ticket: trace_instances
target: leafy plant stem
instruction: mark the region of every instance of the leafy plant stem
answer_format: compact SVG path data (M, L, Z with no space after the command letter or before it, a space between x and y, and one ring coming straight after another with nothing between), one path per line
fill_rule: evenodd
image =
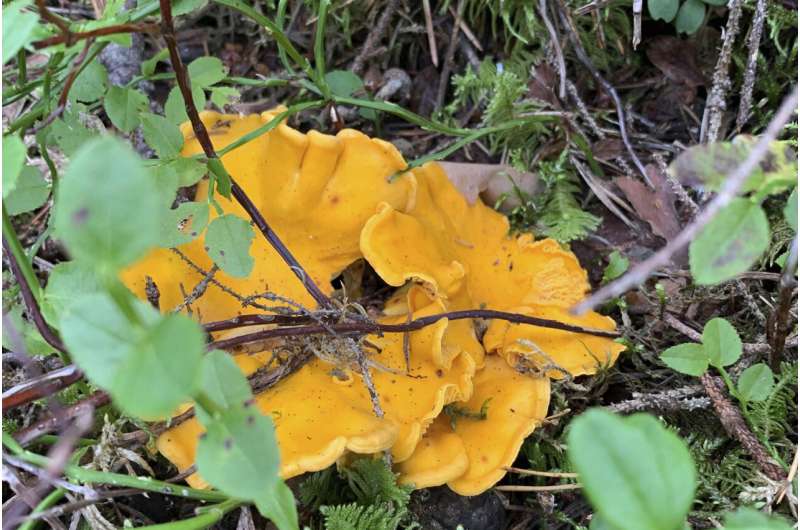
M228 496L220 492L209 490L201 490L144 477L97 471L88 469L74 465L67 465L64 469L64 476L82 483L101 484L134 488L142 490L212 502L221 502L229 500ZM25 450L7 433L3 433L3 445L18 457L27 462L43 468L47 466L50 461L47 457Z
M325 35L325 31L328 9L330 5L330 0L322 0L319 7L317 24L315 36L314 46L315 64L317 75L316 81L325 99L325 100L331 100L331 91L330 87L325 79L325 51L324 47Z

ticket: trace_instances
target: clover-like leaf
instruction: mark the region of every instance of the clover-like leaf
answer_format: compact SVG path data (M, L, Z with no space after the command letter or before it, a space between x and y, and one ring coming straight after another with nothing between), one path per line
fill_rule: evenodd
M140 116L144 138L148 145L154 149L160 158L167 159L174 158L178 156L183 145L184 141L183 135L175 123L162 116L150 113L145 113Z
M648 11L651 17L655 20L663 20L666 22L671 22L675 17L678 11L679 5L679 0L648 0L647 5Z
M694 376L700 376L707 370L709 362L708 357L702 345L694 343L685 343L668 348L663 352L660 358L669 367L681 373Z
M691 35L695 33L701 26L705 17L706 9L705 4L700 0L685 0L678 11L675 21L675 26L678 31Z
M12 190L5 198L6 211L10 215L15 215L33 210L43 205L47 200L50 194L50 185L42 176L38 169L32 166L25 165L20 173Z
M222 61L216 57L200 57L192 61L188 66L188 73L193 87L196 86L202 88L206 88L224 79L227 75Z
M714 318L705 324L702 336L703 349L711 365L720 368L733 364L741 357L742 351L742 342L735 328L726 320L722 318Z
M769 397L774 386L774 377L770 368L765 363L759 363L749 367L742 372L737 382L737 393L740 400L747 401L763 401Z
M682 527L693 501L696 484L696 473L691 456L684 442L674 433L665 428L656 418L646 414L637 414L623 418L601 409L591 409L572 421L568 435L568 456L579 474L586 495L595 509L610 526L622 529L653 530L675 530Z

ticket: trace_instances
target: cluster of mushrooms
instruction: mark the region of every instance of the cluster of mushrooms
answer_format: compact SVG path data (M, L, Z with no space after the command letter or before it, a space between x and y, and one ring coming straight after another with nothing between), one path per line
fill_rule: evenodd
M589 291L587 275L573 254L551 239L535 241L531 235L510 236L507 218L478 201L471 205L451 183L439 164L430 163L392 178L407 165L394 145L349 129L332 136L313 131L303 134L284 123L222 157L225 165L309 275L326 294L333 292L332 280L357 261L365 260L387 285L398 288L385 303L379 322L398 323L442 312L480 308L514 312L602 330L614 330L614 320L591 312L575 317L568 310ZM358 369L341 365L321 354L255 398L260 411L273 417L281 456L280 474L284 479L326 468L350 454L378 455L388 451L400 481L422 488L445 484L461 495L476 495L498 483L514 460L523 442L547 416L551 379L594 373L614 362L624 346L609 338L490 319L480 339L474 320L442 320L414 332L368 335L370 372L384 417L375 414L372 399ZM182 257L169 249L157 249L123 273L123 282L144 299L147 275L157 284L162 308L179 306L189 288L204 278L184 257L207 272L213 265L200 238L179 247ZM214 278L232 291L246 295L268 291L312 309L315 303L300 281L271 246L257 239L249 250L256 263L248 278L234 278L219 271ZM218 150L265 124L284 109L278 108L259 115L237 116L206 112L201 116ZM192 466L202 426L192 418L164 432L157 441L158 450L182 471ZM254 311L214 283L192 305L193 315L206 323ZM280 357L281 343L273 343L267 352L238 354L236 361L248 375ZM189 126L185 125L184 157L202 152ZM225 212L248 217L236 202L218 199ZM187 479L195 487L206 486L196 472ZM199 183L197 201L207 196L207 183Z

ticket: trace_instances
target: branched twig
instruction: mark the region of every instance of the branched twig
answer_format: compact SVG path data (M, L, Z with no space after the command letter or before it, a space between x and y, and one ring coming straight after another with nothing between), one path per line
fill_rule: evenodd
M645 182L652 188L653 186L644 166L631 145L627 132L626 123L626 119L621 101L615 89L600 73L594 65L584 49L570 19L562 7L559 4L557 7L563 26L579 60L589 71L594 79L599 83L614 102L616 109L620 135L626 150L634 163Z
M209 348L225 349L251 342L274 338L327 333L332 332L338 335L349 336L384 333L402 333L419 330L446 318L450 320L473 319L496 319L518 324L526 324L540 327L609 338L617 338L621 335L617 332L581 327L557 321L519 314L500 311L475 309L442 313L419 318L403 324L385 324L372 321L344 322L330 324L326 327L318 324L270 329L217 341L209 345ZM243 323L247 325L257 325L261 323L254 320Z
M669 326L696 342L702 342L702 337L701 333L695 330L681 321L675 316L669 313L664 313L663 319ZM771 349L769 344L757 343L742 343L743 352L749 354L761 354L768 353ZM785 346L793 347L797 346L797 337L794 337L792 341L785 343Z
M662 412L685 410L689 411L708 407L711 403L709 398L697 395L704 391L701 386L694 385L665 391L650 393L644 393L634 392L631 399L610 405L606 408L619 413L630 413L638 411L651 410Z
M621 295L631 288L641 284L656 270L668 263L673 254L684 248L735 196L750 174L767 153L771 142L780 132L783 126L796 111L797 99L797 88L793 87L765 131L742 164L738 166L727 176L719 193L695 219L664 247L649 258L633 267L624 275L603 287L572 309L573 313L582 314L608 299Z
M183 301L170 312L177 313L181 311L199 298L204 295L209 285L215 274L219 269L217 265L213 264L211 268L208 272L197 284L189 295L185 297Z
M766 450L748 427L740 411L727 397L724 391L725 386L721 378L713 377L707 372L700 377L702 385L710 398L720 420L727 433L738 440L758 465L762 472L772 480L781 481L786 477L783 471L771 458Z
M178 48L172 15L170 0L159 0L162 14L162 34L167 45L170 57L178 86L184 99L185 107L195 135L209 161L218 159L217 155L205 125L200 118L192 95L190 83L185 66L182 61ZM262 214L244 191L231 176L230 178L232 195L247 213L263 235L283 259L304 286L309 293L322 308L330 305L330 301L300 264L274 231L270 227Z

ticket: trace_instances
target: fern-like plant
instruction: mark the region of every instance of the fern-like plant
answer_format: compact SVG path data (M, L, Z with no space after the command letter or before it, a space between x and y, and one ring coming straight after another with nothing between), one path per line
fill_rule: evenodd
M398 510L390 505L360 505L356 503L334 506L322 506L319 511L324 515L325 530L396 530L405 516L405 510Z

